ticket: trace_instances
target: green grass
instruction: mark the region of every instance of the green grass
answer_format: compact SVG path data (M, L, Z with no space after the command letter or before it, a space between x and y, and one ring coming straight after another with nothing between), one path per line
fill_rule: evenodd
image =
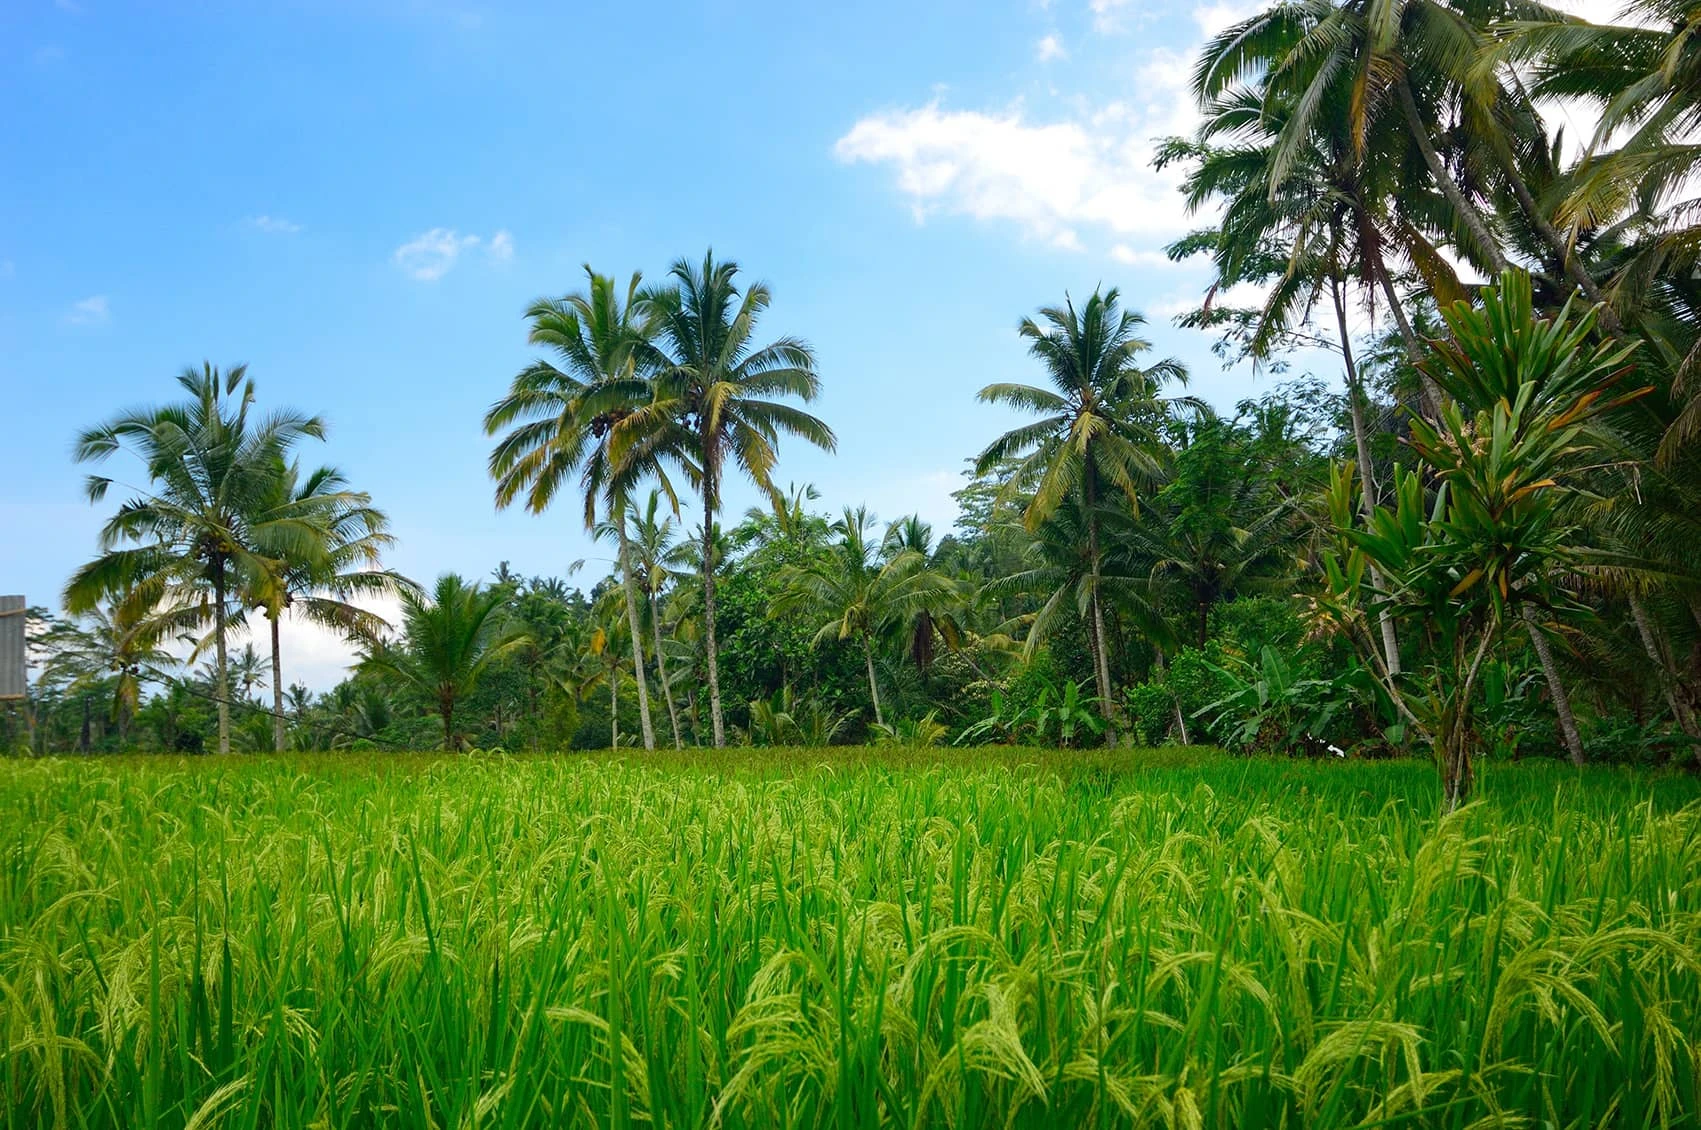
M1534 764L1487 770L1479 803L1442 822L1429 765L1235 761L1203 753L914 752L830 750L623 758L452 759L439 757L142 759L0 763L0 1107L7 1126L870 1127L1696 1125L1701 1051L1701 782Z

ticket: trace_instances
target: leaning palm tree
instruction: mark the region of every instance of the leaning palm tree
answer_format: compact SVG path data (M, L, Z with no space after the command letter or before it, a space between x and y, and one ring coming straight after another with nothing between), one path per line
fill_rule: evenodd
M460 741L455 729L455 710L459 701L472 691L489 666L527 642L522 634L501 632L499 620L503 594L449 573L440 577L430 595L406 587L400 591L403 616L402 638L394 643L379 641L365 644L361 670L391 676L419 690L434 704L442 722L445 749L457 749Z
M176 627L213 626L219 752L231 750L227 637L233 598L257 584L275 559L293 552L310 553L311 526L295 517L266 517L261 511L288 450L302 438L324 438L324 423L318 418L284 410L258 420L250 417L256 393L243 365L223 373L209 364L182 373L177 380L190 397L185 403L128 412L79 436L74 453L79 462L98 462L127 447L141 459L151 488L126 501L100 531L101 556L75 572L65 591L65 603L72 612L90 611L103 597L144 581L159 585ZM91 474L86 489L92 503L104 499L114 479Z
M817 644L830 640L857 641L863 653L876 726L885 724L874 659L874 641L889 627L957 596L956 582L928 567L925 557L916 550L894 546L891 554L882 556L881 543L870 537L873 519L865 507L848 508L832 528L838 538L825 554L803 565L786 567L781 574L782 591L772 604L776 614L813 614L822 618L813 641Z
M655 315L640 297L641 274L633 273L623 298L611 277L599 275L586 266L589 290L559 299L540 299L526 312L531 324L528 342L549 349L555 357L535 361L515 376L508 394L488 411L484 423L488 435L508 429L490 455L489 470L496 482L496 506L503 509L524 493L529 511L542 514L564 482L576 474L583 494L585 528L597 531L599 512L609 517L604 529L618 544L618 566L626 595L631 652L645 749L655 746L645 674L637 589L624 515L635 485L646 476L655 476L671 499L673 490L656 449L640 447L615 458L612 448L616 426L652 397L646 369L655 356L646 343L655 330Z
M1039 311L1040 321L1025 318L1018 329L1049 376L1052 388L1010 383L991 384L980 391L979 399L1040 414L1040 419L1015 428L994 441L977 457L976 472L984 474L1006 459L1017 460L1002 497L1033 490L1023 516L1030 534L1046 523L1066 500L1078 499L1083 517L1088 567L1085 610L1092 646L1098 697L1113 711L1102 584L1101 508L1107 491L1119 493L1136 505L1143 485L1156 480L1162 465L1162 425L1182 406L1201 407L1191 399L1169 400L1157 395L1164 383L1186 381L1184 366L1170 358L1142 368L1137 361L1151 346L1138 332L1144 317L1120 308L1117 289L1095 293L1079 310L1071 301Z
M812 349L800 339L785 336L764 346L753 343L757 321L772 301L769 289L759 282L740 289L736 262L715 260L709 252L698 267L681 258L670 270L675 284L646 294L644 308L657 319L658 340L654 360L654 400L615 424L617 464L669 454L675 461L695 467L703 511L703 636L713 738L717 748L725 745L716 635L716 557L712 543L728 462L771 496L775 495L772 477L781 433L793 435L829 451L837 445L833 432L822 420L776 398L815 399L820 387Z
M286 612L355 640L375 638L390 626L382 617L352 602L356 598L389 596L412 584L392 571L381 569L381 554L395 540L387 531L387 516L371 506L368 494L347 490L345 477L336 468L322 467L303 477L298 463L283 468L272 486L273 498L261 513L272 520L295 519L307 523L308 543L269 562L250 598L267 620L270 634L274 750L282 753L286 748L285 688L282 671L280 625Z

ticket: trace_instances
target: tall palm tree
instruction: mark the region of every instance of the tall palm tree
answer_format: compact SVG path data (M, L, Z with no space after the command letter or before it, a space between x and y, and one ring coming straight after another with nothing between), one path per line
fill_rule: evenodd
M740 289L736 262L715 260L711 250L698 266L682 258L670 268L673 285L647 293L643 307L657 319L658 338L654 364L654 401L634 411L615 426L620 462L665 454L696 469L703 512L703 634L714 746L725 746L716 632L716 557L713 544L728 462L770 496L775 494L772 478L780 436L787 433L830 451L836 447L836 436L822 420L776 398L815 399L820 387L813 350L801 339L785 336L765 345L755 345L755 326L772 301L768 286L757 282Z
M1103 552L1100 511L1106 491L1115 491L1136 505L1143 485L1156 480L1162 464L1162 426L1181 405L1198 406L1194 400L1171 401L1157 395L1166 382L1185 383L1186 371L1179 362L1168 358L1142 368L1138 361L1151 345L1138 334L1145 318L1120 308L1118 290L1096 291L1079 310L1070 299L1063 306L1041 308L1038 320L1025 318L1018 329L1051 382L1052 388L1010 383L988 384L978 398L1039 414L1040 419L1006 432L977 456L976 471L984 474L1005 459L1018 460L1003 494L1033 489L1022 518L1030 534L1047 522L1067 499L1078 499L1084 520L1088 566L1086 609L1098 694L1108 713L1114 711L1101 584Z
M286 748L285 686L282 672L280 624L286 612L354 639L373 639L390 626L382 617L352 602L357 597L386 597L411 584L396 573L380 568L382 552L393 544L385 514L373 507L367 494L348 490L345 476L335 468L322 466L304 477L298 463L283 467L272 485L272 499L262 507L262 515L270 520L295 519L307 522L309 543L270 561L250 598L267 620L270 634L274 750L282 753Z
M777 614L812 613L825 617L813 640L817 644L833 639L858 642L863 652L876 725L885 724L874 659L874 642L891 625L957 594L955 581L929 568L924 557L914 549L897 548L889 555L882 555L880 542L870 536L874 520L865 507L847 508L832 529L838 538L824 555L804 565L786 567L781 574L782 591L772 604Z
M682 566L680 547L674 536L675 518L661 512L661 498L658 491L652 490L643 509L632 508L629 515L630 541L650 621L658 680L661 685L676 749L683 748L679 719L667 662L663 631L664 614L661 595L671 582L674 572Z
M400 591L403 616L402 636L398 642L367 642L361 662L361 669L391 676L418 689L434 704L442 723L445 749L459 749L459 736L455 730L455 710L458 702L473 690L486 670L498 659L524 645L523 634L502 632L499 625L502 594L448 572L440 577L429 596L410 587Z
M189 395L188 402L126 413L79 436L74 452L78 462L100 462L127 446L142 460L150 487L122 504L100 533L101 556L76 571L65 590L65 603L72 612L89 611L105 596L146 580L161 584L178 625L212 625L216 655L215 674L220 754L230 752L230 731L227 632L233 597L258 585L273 560L292 552L311 554L312 526L296 517L266 517L260 510L290 449L302 438L324 438L323 420L287 410L251 419L256 390L242 365L223 373L209 364L182 372L177 381ZM92 474L86 484L91 503L103 500L115 480Z
M558 299L539 299L526 312L531 324L528 341L551 351L553 359L537 359L514 378L508 394L487 412L484 423L488 435L510 428L493 449L488 466L496 484L496 505L501 510L524 493L529 511L542 514L567 478L577 474L583 497L585 528L597 530L599 512L609 517L605 528L618 542L618 566L627 599L630 643L645 749L655 746L645 674L636 585L625 518L633 487L646 476L656 476L671 498L674 494L662 462L677 449L629 448L617 459L612 448L617 425L652 398L647 376L656 352L647 344L656 327L656 314L640 296L641 274L634 272L622 296L612 278L585 267L588 290Z

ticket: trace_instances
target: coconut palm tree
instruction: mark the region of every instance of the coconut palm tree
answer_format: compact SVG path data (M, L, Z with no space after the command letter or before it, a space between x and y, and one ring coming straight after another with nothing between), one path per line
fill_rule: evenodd
M676 749L683 748L679 718L668 667L663 627L664 613L662 594L671 582L675 573L684 567L680 545L674 535L676 524L675 518L661 512L661 497L659 491L652 490L643 509L632 507L629 513L629 539L649 617L658 678L668 712L671 731Z
M56 623L38 643L47 656L41 677L44 684L63 683L69 692L84 691L112 679L112 696L108 715L117 725L121 739L127 735L129 724L140 704L140 689L145 683L167 679L167 672L178 664L177 658L161 646L162 627L148 593L140 586L129 593L105 600L73 621Z
M1049 521L1066 499L1077 499L1083 520L1088 569L1085 612L1094 656L1098 698L1113 710L1103 599L1100 592L1102 573L1101 509L1107 492L1116 492L1136 506L1143 487L1156 480L1162 468L1163 426L1180 407L1201 408L1197 401L1163 399L1158 392L1168 382L1186 383L1186 370L1177 360L1165 359L1143 368L1138 361L1151 345L1138 334L1145 318L1120 307L1118 290L1096 291L1080 309L1067 299L1063 306L1041 308L1038 320L1025 318L1018 329L1051 382L1051 388L1009 383L987 385L978 398L1038 414L1040 419L1017 427L995 440L977 457L976 472L984 474L1005 459L1018 460L1002 494L1033 491L1022 517L1030 534Z
M294 516L268 517L261 511L288 451L302 438L324 438L324 421L289 410L254 419L255 388L242 365L223 373L209 364L182 372L177 381L189 395L188 402L126 413L79 436L74 453L79 462L99 462L128 447L141 459L150 487L125 502L100 531L101 556L76 571L65 591L65 603L74 613L92 609L104 597L143 582L161 585L162 605L173 610L173 626L213 626L219 753L230 751L230 731L227 633L234 597L259 585L273 561L290 553L312 554L312 525ZM91 474L86 487L91 503L103 500L115 480Z
M366 642L361 662L362 670L392 677L417 689L435 706L442 723L445 749L459 749L459 737L455 729L456 704L474 689L482 675L495 661L526 644L524 634L503 632L499 624L503 594L449 572L440 577L429 595L409 587L400 590L403 619L401 640Z
M509 429L490 454L489 470L496 483L496 506L503 509L524 493L529 511L542 514L565 481L577 474L582 495L586 529L606 531L618 544L618 566L626 595L632 663L645 748L653 751L655 744L638 621L639 603L625 516L633 489L644 477L656 477L671 499L675 494L663 467L666 459L674 456L690 475L694 473L676 447L630 446L616 458L613 448L616 426L653 397L647 377L657 354L648 344L659 320L652 304L640 298L641 274L633 273L623 295L611 277L599 275L586 266L588 290L558 299L539 299L528 310L530 344L547 348L554 357L535 361L515 376L507 395L490 408L483 425L490 436ZM607 524L598 527L599 514L608 515Z
M657 321L653 402L635 410L615 426L618 463L665 455L695 469L703 512L702 637L715 747L725 746L715 621L716 557L712 543L729 464L772 497L775 493L772 476L781 434L793 435L830 452L837 440L826 423L778 398L815 399L820 387L813 350L801 339L785 336L763 346L755 343L756 324L771 302L769 287L759 282L740 288L736 262L715 260L711 250L698 266L682 258L671 266L672 286L648 292L642 305Z
M781 575L782 593L772 602L776 614L813 614L824 618L813 639L817 645L828 640L855 641L862 648L876 726L885 724L874 659L874 642L885 630L957 595L956 581L929 568L925 557L915 550L897 547L889 555L882 552L882 544L870 536L874 520L865 507L847 508L832 528L837 537L825 554L803 565L786 566Z
M380 568L382 552L393 544L385 514L371 506L368 494L347 490L345 476L335 468L321 467L304 477L298 463L283 467L272 485L272 500L261 509L270 520L297 519L308 523L310 543L270 561L249 597L267 620L270 635L274 750L282 753L286 747L285 685L282 673L280 623L285 612L353 639L374 639L390 626L382 617L352 602L356 598L386 597L412 584L397 574Z

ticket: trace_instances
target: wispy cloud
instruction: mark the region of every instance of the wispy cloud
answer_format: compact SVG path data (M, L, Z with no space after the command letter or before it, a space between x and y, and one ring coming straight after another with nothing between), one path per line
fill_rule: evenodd
M1133 0L1090 0L1089 8L1092 13L1096 30L1107 34L1120 32L1126 29L1131 16L1137 16L1137 22L1141 22L1150 17L1150 13L1138 12L1139 5Z
M1040 63L1044 63L1067 58L1068 52L1058 34L1052 33L1041 38L1036 44L1035 49L1036 57Z
M433 228L398 247L392 257L395 264L415 280L430 282L438 280L454 267L464 252L482 245L492 260L510 261L514 253L514 243L511 233L504 229L498 231L487 240L475 234L462 235L453 229Z
M1116 244L1110 248L1109 254L1112 259L1125 265L1144 266L1167 269L1176 266L1162 251L1150 248L1133 248L1126 244Z
M292 235L300 232L304 229L300 224L283 218L266 215L261 215L250 218L249 224L258 230L266 233Z
M75 302L62 317L62 323L71 326L96 326L106 324L110 319L109 299L104 295L96 295Z

